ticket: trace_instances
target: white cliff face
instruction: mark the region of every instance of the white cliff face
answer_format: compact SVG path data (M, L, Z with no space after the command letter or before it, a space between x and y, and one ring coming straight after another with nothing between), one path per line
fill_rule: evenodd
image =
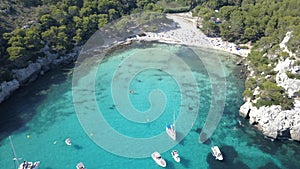
M296 95L296 94L300 89L300 80L296 79L290 79L286 74L287 71L293 72L294 71L295 73L297 68L298 70L298 66L293 66L294 62L294 60L289 60L289 58L288 58L283 61L279 61L277 65L274 69L275 71L279 71L278 72L276 75L276 82L277 84L285 89L289 97L297 96Z
M279 45L282 50L283 48L283 51L289 53L289 56L295 56L295 54L290 51L287 47L286 44L289 40L291 37L291 33L293 33L289 31L289 32L286 33L286 35L282 41Z
M251 102L250 101L249 99L248 101L243 104L240 108L239 112L240 116L244 117L245 119L249 114L250 112L253 107Z
M291 60L288 58L287 58L283 61L279 61L274 70L279 72L276 75L276 83L280 86L281 86L286 90L289 97L297 96L295 95L300 89L300 80L296 79L291 79L286 75L286 71L287 72L295 73L300 70L300 67L298 66L294 66L295 60ZM294 57L295 55L287 48L286 44L289 40L291 36L291 32L287 32L285 37L281 43L280 42L280 47L283 51L288 53L290 57Z
M240 107L240 115L244 117L249 117L249 123L255 126L265 135L274 139L282 137L283 138L290 138L294 140L300 141L300 103L299 96L297 96L298 91L300 91L300 80L296 79L291 79L287 76L286 72L296 73L300 70L300 66L294 66L295 60L291 60L287 57L284 61L279 61L274 70L278 72L275 77L277 85L283 87L290 98L294 98L294 108L290 110L282 110L281 106L277 105L267 106L269 107L264 106L257 108L254 106L255 100L249 100ZM287 32L286 36L280 44L280 48L284 51L288 53L291 58L295 56L292 52L288 50L286 44L290 38L292 32ZM259 91L257 87L254 92L255 96Z
M299 106L291 110L281 110L281 106L277 105L267 106L269 107L263 106L259 108L259 109L254 106L253 107L251 102L247 102L243 105L241 106L240 110L240 114L244 117L249 116L249 123L257 127L263 134L267 136L275 139L281 137L289 137L288 135L286 136L283 135L284 132L289 131L290 137L291 139L295 140L300 141L300 106L300 101L295 101L299 103L294 104Z

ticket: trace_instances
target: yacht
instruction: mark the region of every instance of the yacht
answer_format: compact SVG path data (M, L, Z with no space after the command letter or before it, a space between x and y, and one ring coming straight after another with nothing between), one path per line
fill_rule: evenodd
M39 161L33 162L35 163L31 162L23 161L25 162L23 162L20 164L18 169L38 169L38 167L40 162Z
M70 146L71 144L72 146L72 142L70 138L67 138L65 141L66 144Z
M77 169L86 169L83 163L81 162L79 162L76 166Z
M173 158L176 162L180 162L180 159L179 154L177 150L173 150L171 153L171 154Z
M155 152L151 154L151 156L156 163L160 166L162 167L166 167L166 162L161 156L158 152Z
M215 146L211 147L212 154L216 159L221 161L222 159L223 161L223 157L221 152L218 146Z

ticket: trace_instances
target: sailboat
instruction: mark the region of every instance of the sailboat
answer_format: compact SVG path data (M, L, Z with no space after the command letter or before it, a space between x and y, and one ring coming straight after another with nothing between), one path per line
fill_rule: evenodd
M18 169L38 169L38 167L40 162L39 161L33 162L35 163L31 162L23 161L25 162L23 162L20 164Z
M10 143L12 151L13 151L14 156L13 160L17 163L15 164L20 166L18 166L18 169L38 169L40 161L33 162L23 161L23 162L19 164L19 161L17 161L21 158L17 158L16 152L12 141L12 137L10 135L9 137Z
M175 123L175 113L173 116L173 124L167 124L166 127L166 132L169 136L171 139L175 141L176 140L176 136Z

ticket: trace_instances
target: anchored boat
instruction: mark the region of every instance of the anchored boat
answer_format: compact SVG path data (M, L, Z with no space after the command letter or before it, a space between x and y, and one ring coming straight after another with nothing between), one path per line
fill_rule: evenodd
M179 154L177 150L173 150L171 153L171 154L173 158L176 162L180 162L180 158Z
M79 162L76 166L77 169L86 169L83 163L81 162Z
M175 116L173 116L173 124L167 124L166 127L166 132L169 136L171 139L175 141L176 140L176 136L175 121Z
M215 146L211 147L212 154L216 159L221 161L222 159L223 161L223 157L221 152L218 146Z
M40 162L39 161L33 162L35 163L31 162L24 161L24 162L20 164L18 169L38 169L39 164Z
M155 164L157 164L162 167L166 167L166 162L161 156L158 152L155 152L151 154L152 159L157 163Z

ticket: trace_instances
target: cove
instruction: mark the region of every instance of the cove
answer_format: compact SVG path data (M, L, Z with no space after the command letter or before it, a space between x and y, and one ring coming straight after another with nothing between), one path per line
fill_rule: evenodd
M156 69L147 69L140 72L130 79L128 96L133 106L141 112L147 111L152 106L148 96L155 89L161 90L166 98L166 104L162 113L157 119L143 123L138 123L127 120L118 111L111 95L111 81L115 75L115 70L131 55L147 49L158 51L165 51L173 53L180 58L187 64L196 80L199 91L199 107L197 118L192 126L191 131L177 144L168 151L161 153L167 162L167 168L298 168L300 156L296 153L300 151L298 143L286 141L271 141L265 138L238 116L238 109L242 103L243 79L240 79L240 68L234 64L234 57L226 59L227 54L199 48L197 53L185 46L153 43L145 44L137 43L109 54L98 66L95 81L95 94L96 102L103 115L112 128L124 135L131 137L143 138L158 135L165 132L165 123L173 120L173 111L178 118L178 110L182 93L176 80L167 73ZM144 158L128 158L116 155L107 151L100 147L88 137L90 133L86 133L79 122L73 105L72 78L73 67L66 68L55 70L41 77L34 83L20 90L16 94L0 105L1 122L0 131L0 163L3 168L15 168L12 152L8 136L12 137L17 156L20 160L41 161L40 168L50 169L73 168L80 160L89 168L142 168L159 168L150 157ZM210 55L217 55L221 62L224 69L226 80L226 100L222 118L211 138L203 144L199 144L199 135L203 127L212 101L211 90L211 82L205 66L199 57L206 59L210 66L214 65L215 60L209 60ZM221 162L215 160L210 153L211 144L218 145L223 153L225 161ZM171 149L178 149L182 159L182 163L175 163L170 155ZM68 137L72 138L73 146L67 146L63 141ZM82 78L86 78L89 74L83 74ZM152 57L144 53L143 57ZM238 120L242 122L243 126L239 125ZM131 67L136 67L133 61ZM193 92L187 91L191 96ZM135 91L130 94L130 90Z

